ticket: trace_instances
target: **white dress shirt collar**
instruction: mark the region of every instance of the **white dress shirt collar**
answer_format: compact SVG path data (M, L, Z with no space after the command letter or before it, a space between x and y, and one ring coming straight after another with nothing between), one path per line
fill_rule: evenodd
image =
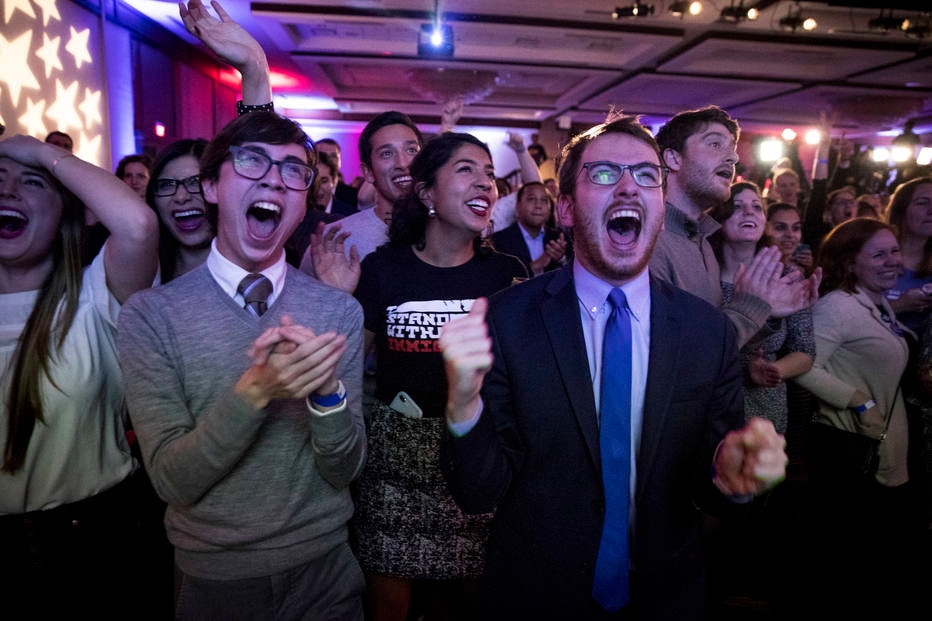
M236 292L240 282L249 272L222 255L217 247L215 238L211 243L211 249L206 261L207 267L215 280L228 295L239 303L244 303L242 296ZM273 288L267 304L271 306L283 290L287 268L284 251L277 262L260 272L271 281Z

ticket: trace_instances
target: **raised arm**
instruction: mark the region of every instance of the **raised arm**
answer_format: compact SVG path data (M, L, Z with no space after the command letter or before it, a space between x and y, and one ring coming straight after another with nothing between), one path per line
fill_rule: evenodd
M110 172L83 160L63 149L32 137L20 135L0 141L0 156L9 157L25 165L44 168L64 186L81 200L89 212L111 232L105 246L105 266L108 288L121 305L132 293L152 285L157 269L158 226L156 215L129 186Z
M509 133L508 146L514 150L516 154L521 172L523 183L535 182L541 182L541 177L539 169L531 154L527 150L523 137L519 134L513 133Z
M201 0L190 0L186 6L184 2L179 2L179 9L182 20L188 32L197 37L221 59L235 67L242 74L242 100L245 105L260 105L272 102L269 65L263 49L253 36L235 22L216 0L212 0L211 5L220 18L213 17Z

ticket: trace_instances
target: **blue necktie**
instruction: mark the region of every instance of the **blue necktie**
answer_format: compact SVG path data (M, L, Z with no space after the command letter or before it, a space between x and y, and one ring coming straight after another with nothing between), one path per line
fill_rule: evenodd
M262 274L256 273L249 273L240 283L237 290L244 298L244 308L252 314L257 317L261 316L267 309L267 301L269 296L272 292L272 284L270 280Z
M600 448L605 501L605 514L594 580L593 597L606 611L616 612L630 600L628 522L630 473L630 405L631 401L632 345L631 328L626 297L622 289L614 288L608 298L613 309L606 325L604 339L600 407Z

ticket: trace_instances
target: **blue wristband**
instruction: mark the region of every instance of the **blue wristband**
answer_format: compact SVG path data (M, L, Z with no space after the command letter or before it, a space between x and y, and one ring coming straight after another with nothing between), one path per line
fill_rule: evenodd
M326 395L310 395L308 398L313 405L321 407L332 407L337 405L345 399L347 394L344 386L341 380L338 380L337 392Z

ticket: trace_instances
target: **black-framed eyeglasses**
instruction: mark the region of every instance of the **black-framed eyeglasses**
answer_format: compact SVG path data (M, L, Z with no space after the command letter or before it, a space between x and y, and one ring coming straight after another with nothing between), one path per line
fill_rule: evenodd
M156 180L154 191L155 196L165 197L174 196L181 185L190 194L201 194L201 188L199 175L194 175L184 179L160 178Z
M662 166L650 163L644 163L624 165L608 161L595 161L582 164L582 168L586 171L588 180L595 185L608 186L613 186L619 182L626 169L630 172L636 184L641 187L650 188L661 187L664 183L668 169Z
M241 146L230 146L234 171L241 176L253 180L262 179L269 171L273 165L277 166L284 185L288 188L294 190L306 190L310 188L317 174L316 168L299 161L289 159L277 161L273 160L263 153Z

